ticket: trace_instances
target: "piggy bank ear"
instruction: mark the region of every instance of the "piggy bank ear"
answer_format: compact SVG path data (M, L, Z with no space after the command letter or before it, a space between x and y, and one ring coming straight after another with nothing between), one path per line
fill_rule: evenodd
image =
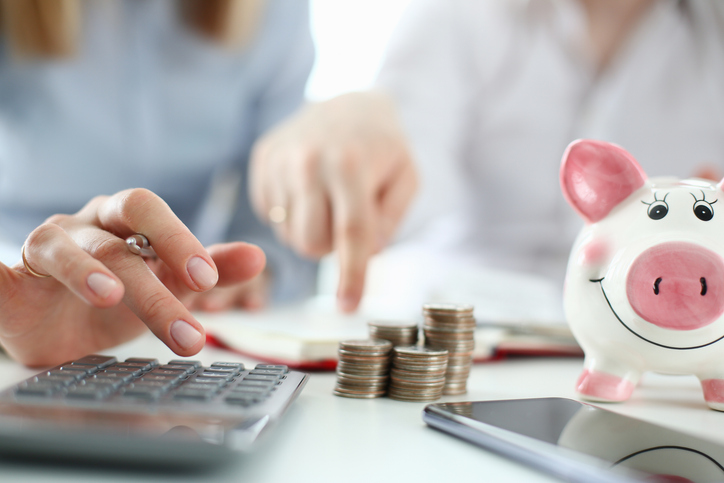
M628 152L616 145L596 140L576 140L568 146L563 156L560 177L560 181L565 198L580 215L589 223L594 223L604 218L616 206L644 184L647 176L634 158Z

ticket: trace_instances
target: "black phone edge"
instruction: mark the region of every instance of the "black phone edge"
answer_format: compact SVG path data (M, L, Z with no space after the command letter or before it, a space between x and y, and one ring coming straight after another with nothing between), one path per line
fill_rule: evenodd
M446 403L426 405L422 413L422 420L431 427L435 429L471 443L512 460L517 461L566 481L577 483L639 483L643 480L628 475L612 472L602 467L606 463L601 460L519 434L475 420L476 429L466 423L466 420L474 420L448 411L442 408ZM535 446L549 446L551 451L545 452L511 441L515 438L535 442ZM495 433L514 436L510 439L485 432L488 427ZM534 399L561 399L572 400L565 398L530 398ZM583 406L587 404L575 401Z

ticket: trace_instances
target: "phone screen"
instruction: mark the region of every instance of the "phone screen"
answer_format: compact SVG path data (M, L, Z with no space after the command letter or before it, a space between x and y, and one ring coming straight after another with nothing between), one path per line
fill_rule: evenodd
M433 404L425 408L424 419L430 425L572 481L619 481L623 477L654 482L724 482L724 448L719 444L573 400L560 398L529 399Z

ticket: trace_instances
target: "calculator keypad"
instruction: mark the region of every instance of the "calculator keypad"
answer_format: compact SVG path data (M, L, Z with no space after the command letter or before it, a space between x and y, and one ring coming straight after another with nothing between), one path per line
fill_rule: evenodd
M62 399L71 403L75 401L111 401L115 403L132 402L206 402L216 400L229 407L248 407L262 402L268 398L284 380L289 371L286 366L261 364L247 371L242 363L216 362L205 368L199 361L173 360L161 365L157 359L130 358L121 363L114 357L91 355L54 368L22 382L15 387L14 393L18 398L44 399Z

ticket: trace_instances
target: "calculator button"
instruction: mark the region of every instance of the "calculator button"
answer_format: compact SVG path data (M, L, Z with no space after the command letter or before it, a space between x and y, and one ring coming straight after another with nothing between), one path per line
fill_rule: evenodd
M284 365L277 365L261 364L257 364L254 369L263 370L273 370L283 374L289 372L288 366Z
M49 396L58 391L60 387L55 384L51 383L41 383L34 382L30 383L24 383L20 385L16 388L16 394L24 396Z
M230 390L228 394L249 394L254 395L265 396L271 393L272 388L269 386L237 386Z
M212 391L192 389L184 389L186 388L177 390L174 394L174 399L184 399L203 400L207 400L212 398L216 394Z
M117 362L117 359L115 357L111 357L98 355L89 355L77 360L72 363L73 365L80 364L93 365L99 368L104 368L113 364Z
M184 365L191 366L197 369L202 367L202 363L200 361L196 360L188 360L182 359L180 360L172 360L168 362L168 364L173 365Z
M52 369L55 370L74 372L80 372L84 374L90 374L94 372L97 372L97 368L94 366L86 366L66 364Z
M156 387L133 385L135 386L125 389L122 395L125 397L130 397L143 399L150 400L157 400L163 395L164 391L162 388Z
M179 381L179 376L175 374L173 375L168 375L148 373L143 376L136 382L145 381L158 381L166 383L174 383Z
M230 381L234 379L235 374L223 371L216 371L207 369L200 373L198 377L206 377L213 378L222 379L226 381Z
M174 381L168 380L148 380L145 378L141 378L133 381L133 387L148 387L164 389L165 390L174 386Z
M213 373L226 374L234 376L239 374L241 372L233 368L229 368L213 367L213 366L208 368L203 372L209 372Z
M254 369L249 372L249 374L254 375L269 375L274 376L278 378L284 378L283 374L279 372L271 370L259 369Z
M116 372L102 371L97 373L94 377L99 377L117 379L125 383L130 381L133 379L133 375L125 372Z
M94 399L96 400L103 399L109 396L112 391L110 387L93 384L76 386L69 389L66 395L67 398L88 399Z
M126 381L121 378L107 377L100 373L100 375L95 375L91 378L85 380L86 383L95 384L99 384L106 385L114 389L116 389L121 386L125 384Z
M179 390L193 390L210 392L214 393L218 391L221 387L221 385L214 383L204 383L190 382L179 387Z
M104 372L109 373L121 373L130 375L134 377L140 376L143 372L142 370L132 367L112 366L107 368Z
M88 380L90 381L85 381L73 387L79 388L82 387L99 391L104 391L111 392L115 391L118 386L112 382L105 382L102 380Z
M142 371L148 371L152 369L152 367L150 364L142 362L122 362L124 363L119 363L113 366L114 367L128 367L138 369Z
M76 370L84 370L88 374L92 374L97 372L101 369L97 365L89 364L77 364L74 362L73 364L61 366L61 370L65 370L67 368L72 368Z
M158 359L148 358L127 358L124 363L136 363L134 362L144 363L149 365L152 367L158 367L159 363Z
M260 396L252 394L237 394L233 393L225 396L225 401L229 404L239 405L246 406L260 402L264 398Z
M75 382L76 378L73 376L58 376L45 375L41 376L35 376L35 382L42 382L51 384L55 384L57 386L67 386Z
M47 372L46 371L46 375L51 376L58 376L67 377L69 376L75 378L75 380L81 380L88 374L84 371L64 370L52 370Z
M244 377L243 380L248 381L256 380L257 381L269 381L275 383L280 380L281 375L265 375L249 374Z
M212 369L230 369L237 373L238 373L244 370L244 366L242 363L222 362L215 362L209 367Z
M226 384L227 381L225 377L206 376L202 375L198 375L193 381L199 383L214 383L218 386L222 386Z
M251 380L243 379L237 383L236 387L245 387L249 386L273 388L276 382L272 381L267 381Z
M155 375L172 376L178 378L185 378L186 374L185 370L178 369L167 369L155 368L147 374L151 375Z
M164 370L182 371L183 373L190 374L196 372L195 366L187 365L166 364L159 367L159 369Z

